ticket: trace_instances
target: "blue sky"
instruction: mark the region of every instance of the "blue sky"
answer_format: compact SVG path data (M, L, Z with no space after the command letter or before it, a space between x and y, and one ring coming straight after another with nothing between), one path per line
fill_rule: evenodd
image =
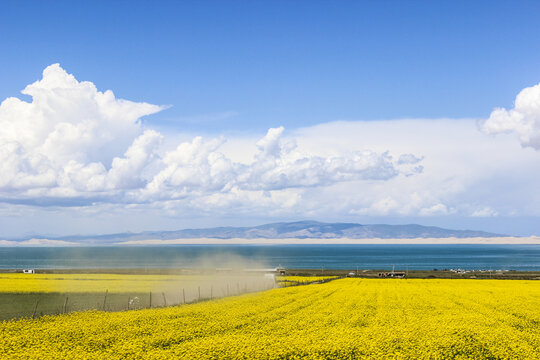
M89 3L75 1L3 1L0 7L0 42L2 57L0 98L16 95L22 85L35 81L45 66L57 62L82 79L90 79L101 89L113 89L118 97L158 104L171 104L172 108L146 120L152 123L206 131L265 129L277 123L295 127L343 119L352 120L392 119L406 117L428 118L451 117L487 117L495 106L509 106L518 91L540 78L540 44L537 40L539 3L535 1L259 1L159 1L97 1ZM194 123L191 119L203 116L211 119L225 113L230 115L226 122L218 121L211 127Z
M4 105L5 137L6 157L21 154L9 169L13 176L0 185L0 221L6 237L37 233L57 234L172 229L190 226L236 225L309 218L318 220L403 223L414 222L460 228L464 227L524 235L540 234L540 200L530 194L539 190L532 180L540 171L539 149L535 139L538 117L526 109L535 109L536 97L518 112L529 125L512 127L514 101L522 90L540 83L539 2L535 1L128 1L1 1L0 6L0 101L11 97L30 102L59 81L72 95L51 95L33 109L43 123L52 124L47 135L32 133L32 126L17 128L19 105ZM84 91L67 76L94 83L98 95L110 89L116 98L133 102L123 123L112 124L109 118L95 118L93 138L70 131L87 131L87 111L97 104L81 101L73 92ZM66 101L73 106L68 111L63 107L48 118L43 111ZM462 172L436 170L442 162L460 164ZM74 116L81 126L58 132L58 124L74 122ZM100 178L91 184L75 179L76 173ZM130 147L145 154L143 160L125 155ZM19 91L42 78L43 83L24 95ZM329 133L346 143L326 141L322 135ZM53 139L74 135L69 145ZM366 194L357 198L344 195L353 190ZM509 110L501 117L493 112L496 107ZM332 198L348 205L331 207ZM50 65L59 63L47 75L41 74ZM387 125L399 119L410 121L395 126ZM106 132L111 144L98 140ZM461 155L448 158L457 146ZM103 224L104 217L114 219L113 224ZM66 215L72 226L64 226ZM76 149L72 143L87 144Z

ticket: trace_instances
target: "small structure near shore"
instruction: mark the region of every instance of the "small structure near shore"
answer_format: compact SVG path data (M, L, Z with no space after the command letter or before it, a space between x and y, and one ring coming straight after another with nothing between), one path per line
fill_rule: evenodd
M23 271L21 271L25 274L34 274L35 272L35 270L33 269L23 269Z
M392 271L392 272L379 273L378 276L382 278L404 278L406 277L406 273L404 272L396 272Z

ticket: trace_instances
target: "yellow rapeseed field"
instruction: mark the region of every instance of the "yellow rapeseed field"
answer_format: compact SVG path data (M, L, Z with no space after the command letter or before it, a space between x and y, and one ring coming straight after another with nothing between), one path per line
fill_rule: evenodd
M172 358L195 359L497 359L540 359L540 281L472 280L360 279L354 278L337 280L321 284L283 288L183 306L112 313L94 311L0 323L0 357L4 359L17 358L40 359L58 358L69 359L168 359Z
M157 291L177 290L183 287L195 287L202 285L207 287L214 283L229 283L233 285L239 284L250 289L256 289L255 283L264 281L267 286L268 279L263 279L262 275L258 276L250 275L232 275L228 274L214 275L178 275L170 274L164 275L126 274L26 274L17 273L8 274L0 274L0 293L31 293L43 292L47 293L54 292L67 293L72 292L96 292L101 293L106 291L114 293L131 293Z

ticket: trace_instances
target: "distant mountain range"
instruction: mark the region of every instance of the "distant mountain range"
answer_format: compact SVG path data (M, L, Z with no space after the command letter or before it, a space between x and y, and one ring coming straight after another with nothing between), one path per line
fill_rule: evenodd
M201 229L187 229L172 231L152 231L137 233L122 233L92 236L68 236L49 238L57 240L93 244L109 244L128 241L158 239L164 240L205 238L226 239L236 238L251 239L263 238L270 239L298 238L303 239L337 239L341 238L360 239L374 238L389 239L434 238L443 238L502 237L507 235L471 230L453 230L430 226L424 226L415 224L403 225L370 224L366 225L354 223L328 223L313 221L290 222L274 223L251 227L220 227ZM46 237L33 237L37 239Z

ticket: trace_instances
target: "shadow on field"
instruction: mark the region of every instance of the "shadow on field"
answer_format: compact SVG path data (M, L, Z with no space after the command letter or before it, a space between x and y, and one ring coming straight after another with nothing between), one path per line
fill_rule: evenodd
M55 315L77 311L97 310L106 311L122 311L180 305L199 302L214 299L271 289L276 285L270 282L263 287L256 287L238 283L234 286L225 285L220 287L196 287L181 289L175 293L169 292L159 292L111 293L107 292L77 293L73 292L67 293L30 293L26 292L16 293L0 293L0 302L2 306L0 312L0 321L24 318L36 318L47 315Z

